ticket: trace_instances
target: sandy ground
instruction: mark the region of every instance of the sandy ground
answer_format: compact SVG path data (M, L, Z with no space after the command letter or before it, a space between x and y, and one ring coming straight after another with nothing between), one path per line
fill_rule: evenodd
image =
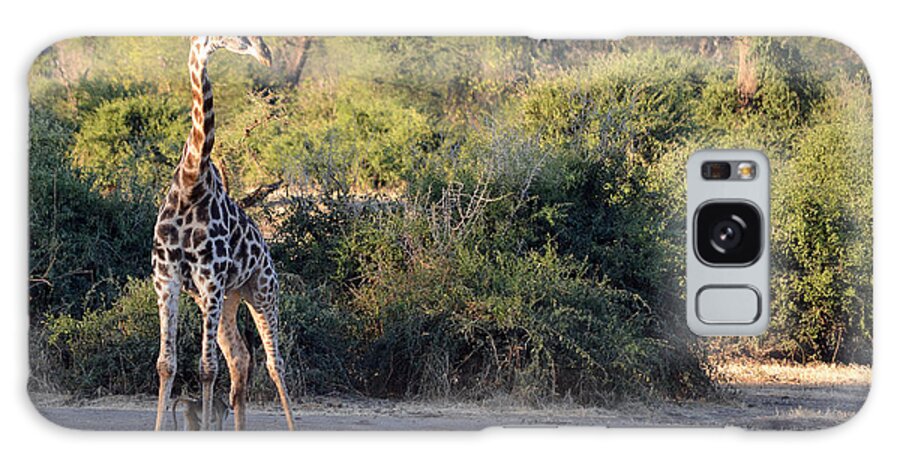
M295 407L298 429L303 430L478 430L493 426L520 427L597 426L614 427L667 427L671 426L714 427L734 426L752 429L822 429L839 424L849 419L863 406L869 386L852 384L808 385L769 382L750 384L730 384L731 397L721 401L647 404L626 404L610 409L558 405L539 409L486 404L398 401L329 397L312 398ZM152 430L155 418L155 400L144 397L108 397L84 403L53 395L34 395L33 400L39 412L50 421L66 428L94 430ZM285 430L284 419L274 405L250 404L247 420L249 430ZM230 416L226 426L232 426ZM170 415L167 426L172 427Z

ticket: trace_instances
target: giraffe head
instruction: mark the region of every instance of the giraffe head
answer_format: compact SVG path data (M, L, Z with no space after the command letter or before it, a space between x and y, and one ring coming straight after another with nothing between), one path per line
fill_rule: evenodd
M261 37L257 36L208 36L206 37L195 37L193 41L200 44L201 48L205 50L207 55L220 48L228 50L235 53L249 55L255 58L262 64L266 66L271 66L271 53L268 47Z

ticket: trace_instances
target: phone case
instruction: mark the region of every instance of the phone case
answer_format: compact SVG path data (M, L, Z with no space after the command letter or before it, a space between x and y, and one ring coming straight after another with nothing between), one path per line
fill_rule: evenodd
M30 398L43 416L64 427L95 430L476 430L492 426L652 426L820 430L853 418L869 392L872 354L872 86L861 58L841 43L815 37L637 37L620 40L537 40L521 37L195 37L81 37L54 43L35 59L29 78L29 326ZM769 325L761 336L699 337L687 327L685 294L686 162L692 153L709 149L755 150L768 157L771 199Z

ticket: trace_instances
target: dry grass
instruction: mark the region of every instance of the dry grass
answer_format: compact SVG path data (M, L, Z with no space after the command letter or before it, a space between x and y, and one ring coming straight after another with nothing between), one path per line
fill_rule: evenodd
M869 385L871 381L871 367L867 365L819 363L800 364L791 362L777 361L760 361L744 358L717 362L713 362L717 373L724 383L737 384L760 385L786 384L793 385Z

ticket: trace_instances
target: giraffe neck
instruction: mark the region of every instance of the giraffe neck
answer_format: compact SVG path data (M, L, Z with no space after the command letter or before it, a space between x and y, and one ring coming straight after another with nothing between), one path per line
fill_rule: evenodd
M181 168L182 186L193 185L210 167L210 156L215 140L215 123L212 88L207 74L207 62L209 55L212 51L203 37L193 38L189 58L189 66L192 96L192 107L191 114L192 126Z

